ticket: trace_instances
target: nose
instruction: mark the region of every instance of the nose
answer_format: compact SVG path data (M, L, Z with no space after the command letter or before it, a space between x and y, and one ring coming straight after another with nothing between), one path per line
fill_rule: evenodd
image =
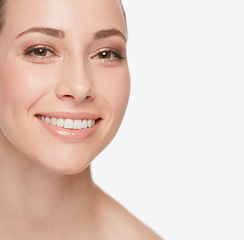
M93 84L91 80L91 77L89 77L89 73L88 68L84 62L79 61L75 60L77 61L70 61L62 66L62 70L60 72L58 83L56 86L56 95L59 99L67 101L72 101L78 103L85 101L88 101L94 99L94 89Z

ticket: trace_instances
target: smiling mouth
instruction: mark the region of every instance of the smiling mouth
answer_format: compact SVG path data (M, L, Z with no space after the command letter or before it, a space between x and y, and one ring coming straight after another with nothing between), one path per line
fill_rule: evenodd
M50 125L60 127L65 129L78 130L90 128L92 128L100 118L95 120L93 119L67 119L63 118L47 117L37 114L35 116L44 122L50 124Z

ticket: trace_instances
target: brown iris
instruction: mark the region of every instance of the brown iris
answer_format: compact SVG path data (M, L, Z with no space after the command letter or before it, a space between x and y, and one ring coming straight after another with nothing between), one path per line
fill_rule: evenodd
M98 54L98 58L103 59L110 59L111 57L111 53L109 52L102 52Z
M47 49L38 48L40 49L35 49L34 51L34 55L39 56L46 56L47 54Z

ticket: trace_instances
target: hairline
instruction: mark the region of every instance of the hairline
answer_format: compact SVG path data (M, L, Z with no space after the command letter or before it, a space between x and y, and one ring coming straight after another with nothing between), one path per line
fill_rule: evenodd
M6 8L5 10L6 6L6 0L0 0L0 31L2 30L5 20L5 14L6 10L5 12Z
M7 0L0 0L0 31L1 31L4 25L5 21L6 8L6 4ZM119 0L119 1L121 8L122 13L124 20L125 25L126 35L128 34L127 26L127 22L126 15L122 2L122 0Z

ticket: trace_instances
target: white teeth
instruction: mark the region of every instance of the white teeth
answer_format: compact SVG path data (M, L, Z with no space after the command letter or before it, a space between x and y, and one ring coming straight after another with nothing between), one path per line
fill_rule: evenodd
M74 129L81 129L82 127L82 121L80 120L75 120L74 123Z
M87 120L83 120L82 123L82 128L87 128L88 122Z
M88 127L91 128L92 126L92 120L88 120Z
M50 124L50 122L51 122L49 117L46 117L45 120L45 122Z
M58 119L57 122L57 126L60 127L64 127L64 120L62 119Z
M51 125L55 125L53 126L57 125L57 119L55 118L51 118L51 123L50 121Z
M37 115L36 117L45 122L54 126L62 127L68 129L73 129L77 130L89 128L93 127L95 124L95 120L90 119L78 120L67 119L57 118L59 119L52 117L53 118L48 117L40 116L42 115Z
M74 121L70 119L65 119L64 124L64 128L71 129L75 128L74 127Z

